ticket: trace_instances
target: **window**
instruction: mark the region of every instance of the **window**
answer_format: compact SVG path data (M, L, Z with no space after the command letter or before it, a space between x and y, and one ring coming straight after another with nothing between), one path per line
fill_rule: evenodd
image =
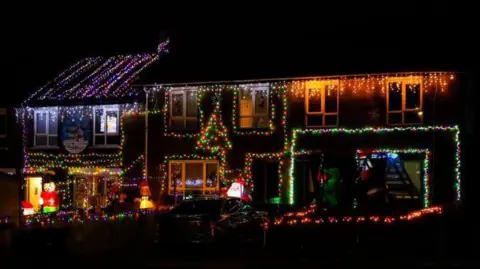
M189 88L182 90L171 90L169 98L170 112L170 130L195 130L198 128L197 111L198 111L197 104L197 88Z
M421 77L407 77L403 78L395 78L387 79L387 95L386 93L387 121L387 125L398 125L421 124L423 121L423 85Z
M184 194L212 194L218 191L219 187L219 163L215 160L171 160L169 163L169 193L173 194L175 189L176 193Z
M269 113L269 90L268 85L263 86L246 86L241 88L239 101L240 105L240 119L239 123L241 129L262 129L269 128L270 124Z
M0 108L0 138L2 138L6 137L7 129L7 110L4 108Z
M328 81L318 81L306 83L305 106L305 125L308 127L319 127L338 126L339 94L339 80L330 80Z
M34 146L39 146L54 147L58 146L58 108L43 108L35 110L34 115Z
M120 145L119 124L119 110L118 106L115 105L111 106L102 106L93 108L94 130L94 146L116 145Z

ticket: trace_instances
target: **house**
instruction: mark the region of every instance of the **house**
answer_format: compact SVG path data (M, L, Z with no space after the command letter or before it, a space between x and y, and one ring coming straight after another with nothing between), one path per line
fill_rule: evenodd
M331 203L349 207L358 202L351 190L354 185L368 178L374 165L380 171L384 187L389 190L389 195L411 207L427 207L433 204L456 202L462 200L459 129L458 125L460 116L458 95L462 79L459 74L440 72L422 72L331 76L232 82L141 85L152 96L148 103L148 117L130 118L137 123L135 128L127 128L127 136L141 137L144 130L138 127L147 122L148 127L147 164L149 177L159 182L161 191L167 197L175 194L181 196L218 194L233 181L243 177L255 201L301 205L309 203L313 198L326 199L327 195L319 197L316 193L326 177L339 182L331 191L334 198ZM124 145L133 152L144 152L144 146L131 140Z
M59 208L66 210L72 208L106 208L120 188L136 187L139 180L148 180L154 200L164 203L192 195L219 195L234 181L243 180L253 199L258 202L303 205L316 199L332 206L361 207L365 199L359 197L356 186L373 183L365 188L369 192L382 187L404 207L427 207L434 204L462 201L460 138L458 93L462 86L462 76L454 73L438 72L392 73L222 82L170 84L151 84L142 82L141 73L159 59L159 53L102 58L98 57L83 59L30 96L19 113L23 128L24 150L25 200L30 201L37 212L44 182L55 182L61 195Z
M24 200L30 204L37 213L42 211L42 204L45 210L48 201L44 201L42 193L49 191L58 194L58 199L50 199L53 210L65 210L80 209L97 211L108 206L117 194L122 182L126 166L131 165L124 162L123 156L125 137L122 129L123 123L122 119L126 114L140 111L146 92L131 87L132 82L136 80L139 73L158 60L166 48L167 42L160 45L158 52L132 55L121 55L109 57L93 57L80 60L30 95L19 110L18 118L23 129L24 164L23 168L25 183ZM48 191L44 186L49 182Z

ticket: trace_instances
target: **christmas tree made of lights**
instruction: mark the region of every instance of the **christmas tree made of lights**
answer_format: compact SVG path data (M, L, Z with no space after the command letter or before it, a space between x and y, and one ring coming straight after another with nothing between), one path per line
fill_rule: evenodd
M219 155L222 159L225 155L227 150L231 150L232 145L228 137L228 130L224 125L222 119L220 109L220 101L218 98L215 102L215 108L208 121L202 130L196 144L196 149L204 151L209 153Z

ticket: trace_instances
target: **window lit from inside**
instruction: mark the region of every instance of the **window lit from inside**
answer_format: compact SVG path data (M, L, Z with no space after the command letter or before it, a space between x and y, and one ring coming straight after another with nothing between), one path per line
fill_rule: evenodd
M94 115L94 146L116 145L120 145L119 124L119 110L118 106L104 106L100 107L95 107L93 111Z
M174 90L170 91L169 101L170 111L170 130L197 130L198 126L198 121L197 114L198 110L197 105L197 92L196 88L191 88L183 90Z
M169 163L169 181L168 188L170 194L176 193L182 195L196 195L215 194L219 189L219 163L215 160L171 160Z
M58 108L46 108L44 109L35 110L34 115L34 146L54 147L58 146Z
M306 84L305 95L305 125L308 127L321 127L338 126L339 97L339 82L335 80L333 81L319 81L308 83Z
M5 108L1 108L0 111L0 138L6 137L7 131L7 111Z
M406 125L423 124L423 90L421 78L405 78L403 79L387 80L387 93L386 97L387 105L387 124L392 125Z
M239 122L240 128L245 129L264 129L269 128L270 124L269 115L269 90L268 86L257 86L255 87L245 87L241 88L240 92L239 105L240 117Z

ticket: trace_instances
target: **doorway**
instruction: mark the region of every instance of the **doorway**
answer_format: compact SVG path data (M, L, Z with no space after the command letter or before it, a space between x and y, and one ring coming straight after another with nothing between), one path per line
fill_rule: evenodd
M279 176L278 171L279 165L279 161L258 160L254 160L252 166L252 180L254 184L255 189L252 195L252 198L254 201L268 203L276 203L279 198L278 183L279 185Z

